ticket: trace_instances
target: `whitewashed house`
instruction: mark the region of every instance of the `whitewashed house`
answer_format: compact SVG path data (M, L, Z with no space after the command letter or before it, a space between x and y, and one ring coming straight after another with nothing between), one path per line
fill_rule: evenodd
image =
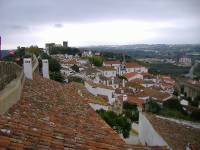
M103 64L103 66L108 67L113 67L117 70L117 74L120 74L121 68L121 62L119 61L104 61Z
M117 70L113 67L102 67L98 69L104 77L110 78L111 77L116 77L117 75Z
M127 63L126 62L125 67L127 73L132 72L145 73L149 72L148 71L148 69L147 68L136 63Z
M125 73L124 76L128 81L130 81L138 79L143 80L143 75L139 73L135 72L128 72L130 73Z
M107 86L102 84L96 84L90 81L85 81L85 86L88 91L92 94L96 96L99 95L107 96L109 101L109 104L111 104L115 101L114 94L114 90L111 86Z

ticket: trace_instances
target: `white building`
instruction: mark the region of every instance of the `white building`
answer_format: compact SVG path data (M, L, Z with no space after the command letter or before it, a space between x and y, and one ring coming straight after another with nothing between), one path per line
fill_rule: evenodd
M128 81L131 81L137 79L143 80L143 75L139 73L135 72L128 72L130 73L125 73L124 76Z
M191 58L183 57L179 59L179 63L182 65L187 66L191 66L192 64Z
M94 83L90 81L86 81L85 84L86 89L92 94L96 96L99 95L107 96L110 104L111 104L115 101L114 94L114 89L112 87L103 85L104 84L94 84Z
M149 70L145 67L135 63L127 63L126 62L125 67L127 73L132 72L145 73L149 72L147 71Z
M99 68L99 70L103 76L108 78L112 77L116 77L117 75L117 70L113 67L103 67Z

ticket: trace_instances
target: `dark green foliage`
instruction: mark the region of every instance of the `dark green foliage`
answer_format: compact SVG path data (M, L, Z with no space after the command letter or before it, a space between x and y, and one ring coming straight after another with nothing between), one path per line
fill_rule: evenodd
M64 47L54 47L48 51L50 52L48 53L53 54L62 54L75 55L80 53L80 50L78 48L66 47L68 48Z
M190 67L186 67L178 66L172 64L162 63L152 63L151 65L150 63L149 73L156 74L168 75L177 76L184 74L187 74L189 71Z
M79 77L71 76L72 77L68 77L68 81L69 83L72 82L77 82L83 84L84 84L84 80Z
M75 64L70 68L76 72L80 72L79 69L79 67Z
M160 105L155 102L156 101L150 100L145 104L145 109L147 112L158 113L161 109Z
M123 59L123 54L121 53L105 52L102 53L102 54L105 59L108 60L117 60L122 61Z
M178 96L179 94L178 90L175 88L173 94L173 95Z
M137 107L138 106L127 102L124 102L123 105L123 115L124 113L126 117L132 121L130 122L138 121L139 119L139 113Z
M131 129L131 124L126 117L122 115L118 115L111 111L107 111L100 109L102 110L97 110L97 114L98 112L102 118L115 130L119 133L124 135L122 136L125 138L129 137L129 133Z
M194 120L200 121L200 110L198 109L196 109L192 111L191 116Z
M37 46L31 46L26 48L25 49L25 53L30 55L31 54L36 54L34 55L39 56L42 52L42 50Z
M46 53L43 53L40 55L41 59L48 59L49 63L49 69L50 79L60 82L64 82L64 79L60 71L61 67L60 63L55 59L51 58L53 57L47 55ZM42 64L41 60L39 60L39 65L40 63L39 67L40 65L40 69L41 71Z
M200 79L200 62L194 69L194 74L196 77L196 79Z
M60 72L61 66L57 60L52 58L50 59L49 60L49 71L52 72Z
M200 102L200 96L196 96L192 102L191 100L191 105L195 107L199 107L198 106Z
M169 100L168 100L163 103L163 107L165 108L174 109L180 111L184 110L182 109L182 105L180 104L179 100L175 99L171 99Z
M90 63L94 65L94 66L101 67L103 63L103 59L104 61L103 57L99 56L94 56L89 58Z
M25 56L25 48L22 48L18 47L17 50L16 50L14 55L9 55L5 56L3 60L6 61L10 61L15 62L19 65L22 66L23 64L23 59Z
M59 72L50 72L50 79L60 82L64 82L64 79L61 73Z

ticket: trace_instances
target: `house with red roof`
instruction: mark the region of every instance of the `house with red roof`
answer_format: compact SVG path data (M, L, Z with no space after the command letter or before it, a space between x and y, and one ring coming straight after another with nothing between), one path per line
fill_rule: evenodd
M132 63L126 63L125 65L125 69L127 73L132 72L136 72L140 73L144 72L144 73L148 72L148 69L147 68L136 63L130 62Z
M128 81L133 81L131 80L139 79L143 80L143 75L139 73L135 72L127 72L129 73L125 73L124 76Z
M103 64L104 67L113 67L117 70L117 74L120 74L121 66L121 62L116 60L112 60L114 61L104 61Z

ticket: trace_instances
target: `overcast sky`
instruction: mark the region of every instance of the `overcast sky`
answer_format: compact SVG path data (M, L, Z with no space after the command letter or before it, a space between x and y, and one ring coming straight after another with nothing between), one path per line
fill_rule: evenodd
M200 0L0 0L0 34L2 38L2 49L8 49L15 48L18 46L24 46L37 45L43 48L45 43L49 42L62 43L62 41L69 41L70 46L100 45L105 44L135 44L148 43L146 44L167 43L177 44L186 43L200 43Z

